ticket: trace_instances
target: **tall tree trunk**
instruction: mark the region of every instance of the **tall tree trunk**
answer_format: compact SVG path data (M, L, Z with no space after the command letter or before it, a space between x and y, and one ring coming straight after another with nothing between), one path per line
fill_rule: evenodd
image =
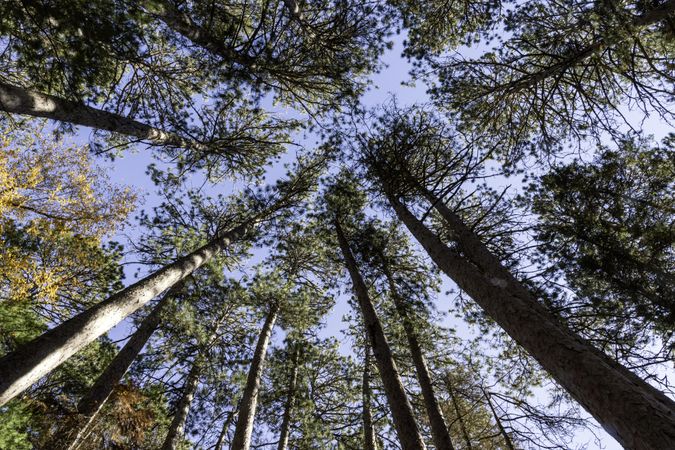
M207 244L146 277L80 314L51 329L14 351L0 358L0 407L62 363L79 350L106 332L129 315L146 304L155 297L186 277L205 263L233 241L244 235L257 220L251 219L245 223L219 235Z
M221 428L221 432L220 433L217 441L214 447L214 450L223 450L225 442L226 437L233 417L236 415L237 410L236 408L229 412Z
M401 319L404 331L406 336L420 386L424 403L429 419L432 437L437 450L454 450L447 426L435 394L431 377L414 325L411 321L408 306L400 296L389 265L383 253L379 252L383 270L388 282L392 298L397 312Z
M450 249L430 230L411 213L392 192L385 192L397 215L437 265L519 344L533 356L551 376L594 416L603 427L625 447L640 450L675 447L675 403L566 328L530 294L528 290L510 274L467 227L459 228L448 222L455 231L458 242L467 257L462 257ZM472 235L467 238L466 231Z
M337 218L334 224L344 260L352 281L354 291L359 303L365 326L392 414L395 428L403 450L426 449L425 445L414 416L413 410L402 384L393 356L377 314L348 243Z
M77 406L77 416L74 426L77 430L71 441L67 434L62 435L66 438L53 447L76 450L85 438L94 419L116 386L121 382L122 378L156 329L159 325L161 313L165 306L169 303L170 299L182 287L182 281L171 288L144 319L129 340L101 374L86 394L80 400Z
M370 368L370 345L367 341L364 347L364 363L362 385L362 413L364 442L364 450L377 450L377 446L375 436L371 406Z
M273 329L279 310L279 304L274 302L271 306L259 336L250 369L248 373L246 385L241 399L240 408L232 444L232 450L249 450L250 442L253 427L255 414L257 406L257 399L267 351Z
M118 114L91 107L83 103L68 100L5 83L0 82L0 110L10 113L50 119L112 132L132 137L155 144L204 151L206 146L193 140L182 137L174 133L162 130Z
M449 374L446 377L445 383L446 389L453 405L453 408L457 417L460 426L460 430L464 438L467 450L472 450L473 446L472 445L470 436L467 430L466 425L464 419L464 415L461 410L458 403L452 383Z
M294 405L297 387L296 388L297 382L299 366L299 355L300 349L297 343L294 346L291 358L291 371L289 381L287 396L281 428L279 441L277 449L280 450L287 450L290 434L290 428L292 416L292 410Z
M195 358L182 389L181 396L178 402L166 437L162 446L162 450L175 450L182 440L186 423L190 408L199 384L199 380L203 369L204 359L203 355L199 354Z
M501 420L494 407L490 398L490 394L481 387L482 392L490 410L495 420L495 422L501 435L508 450L515 450L515 448L511 439L511 438L504 427Z

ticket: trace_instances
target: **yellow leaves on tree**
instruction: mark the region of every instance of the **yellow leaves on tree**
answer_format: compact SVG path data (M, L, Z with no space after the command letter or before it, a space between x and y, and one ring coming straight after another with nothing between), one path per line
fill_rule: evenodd
M49 312L58 311L59 302L68 300L69 294L92 285L101 271L108 270L111 263L102 247L103 240L117 231L134 206L135 196L129 189L112 184L101 169L93 164L86 146L67 145L61 140L52 138L38 126L31 131L18 131L0 125L0 249L0 299L4 302L19 302L30 301L43 306L49 305Z

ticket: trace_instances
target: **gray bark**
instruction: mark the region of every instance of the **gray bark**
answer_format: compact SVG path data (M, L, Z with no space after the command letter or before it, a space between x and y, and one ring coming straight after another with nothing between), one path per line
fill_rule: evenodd
M362 413L364 441L364 450L377 450L377 445L375 439L375 433L373 425L373 420L371 406L370 368L370 345L367 341L364 350L364 363L362 383Z
M384 255L380 253L383 270L389 284L391 296L397 312L401 319L404 331L406 336L420 386L425 407L429 420L434 446L439 450L454 450L446 422L435 394L431 377L414 325L411 321L407 305L398 293L398 289Z
M251 437L257 405L257 399L267 351L275 321L279 311L279 305L275 301L271 306L258 338L254 355L248 374L245 389L243 393L240 405L240 409L231 448L233 450L249 450Z
M436 264L521 346L525 348L559 384L563 387L614 437L625 447L640 450L654 450L669 447L675 448L675 403L559 323L555 317L541 305L522 284L511 275L468 228L461 223L447 223L455 232L457 241L466 257L462 257L450 249L406 208L392 192L386 192L388 199L398 216Z
M109 330L126 317L146 304L155 297L186 277L209 260L234 240L243 236L255 220L252 220L218 236L204 246L151 274L80 314L49 330L40 336L0 359L0 406L6 403L66 360L75 353Z
M112 132L136 138L153 144L199 150L205 150L205 146L193 140L184 138L174 133L162 130L118 114L91 107L83 103L66 100L55 96L33 91L5 83L0 82L0 110L10 113L50 119Z
M223 423L218 439L214 447L214 450L223 450L227 433L229 429L232 419L236 413L236 408L228 413L226 419Z
M192 365L182 388L181 396L178 402L166 437L162 446L162 450L175 450L182 440L186 423L190 408L199 384L200 376L202 372L204 363L202 355L198 355L195 359Z
M290 376L286 402L284 412L281 428L278 446L278 450L287 450L290 434L290 427L292 415L292 410L294 405L297 387L296 387L298 375L299 353L299 347L295 344L291 359L291 372Z
M334 224L346 267L350 275L355 293L361 310L365 326L392 414L394 425L403 450L417 450L426 448L421 434L415 419L413 410L403 386L390 348L378 317L346 238L338 220L334 220Z

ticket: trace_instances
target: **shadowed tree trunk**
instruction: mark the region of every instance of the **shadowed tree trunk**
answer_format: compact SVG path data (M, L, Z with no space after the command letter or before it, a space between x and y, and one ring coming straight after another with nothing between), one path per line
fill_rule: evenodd
M471 439L467 430L466 425L464 421L464 415L461 411L459 407L453 386L451 381L449 375L447 375L445 381L445 386L452 403L454 411L457 416L457 420L459 423L461 432L465 442L467 450L472 450Z
M162 450L173 450L177 449L184 435L185 427L191 404L193 400L199 384L199 380L203 369L204 361L204 357L200 353L194 360L181 391L181 396L178 402L166 437L162 446Z
M257 221L252 219L245 223L219 235L207 244L131 285L91 308L53 328L0 359L0 407L62 363L75 353L109 330L126 317L146 304L155 297L186 277L209 260L234 240L240 238Z
M0 110L10 113L50 119L112 132L132 137L155 144L204 151L206 146L196 141L182 137L174 133L162 130L118 114L91 107L83 103L66 100L58 97L26 89L5 83L0 82Z
M267 351L273 329L279 310L279 303L273 302L267 315L266 319L259 335L250 369L248 373L247 380L240 404L240 408L232 444L232 450L248 450L250 446L250 441L254 423L254 419L257 406L257 399Z
M362 415L363 423L364 445L364 450L377 450L377 445L375 440L375 436L371 406L370 368L370 347L367 341L364 350L364 363L362 385Z
M503 440L508 450L515 450L515 448L511 439L511 438L504 427L501 420L494 407L490 398L489 392L486 392L484 388L481 387L481 390L491 412L494 418Z
M336 218L334 224L346 267L352 280L353 288L359 303L365 326L392 414L394 424L398 438L404 450L425 449L425 445L414 416L413 411L399 376L393 356L380 322L356 263L340 224Z
M290 434L290 427L292 415L292 411L296 396L299 359L299 347L297 343L295 343L291 358L291 371L288 388L287 396L281 428L278 446L278 450L287 450Z
M675 403L583 340L559 323L499 261L462 222L448 224L455 232L457 241L466 257L461 256L449 248L430 230L411 213L392 192L384 192L397 215L438 266L520 345L532 355L552 377L595 417L602 426L626 448L651 450L675 446Z
M379 255L383 270L388 282L392 299L397 312L400 317L414 364L417 377L421 390L424 403L428 415L434 446L439 450L454 450L447 426L435 394L431 377L414 325L411 321L408 306L400 296L388 263L383 253L381 251Z

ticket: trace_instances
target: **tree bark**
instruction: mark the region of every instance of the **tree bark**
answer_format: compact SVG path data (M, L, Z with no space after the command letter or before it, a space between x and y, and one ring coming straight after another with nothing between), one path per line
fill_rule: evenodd
M292 411L295 400L297 385L299 358L299 347L295 344L290 362L292 364L287 396L281 428L278 446L278 450L287 450L290 434L290 427L292 415Z
M275 321L279 311L279 305L275 301L271 306L259 336L250 369L248 373L246 385L241 399L240 408L232 444L231 448L234 450L249 450L255 415L257 404L257 399L267 351Z
M413 215L393 193L385 192L397 215L438 266L520 345L526 349L559 384L567 390L624 447L639 450L652 450L675 446L675 403L559 323L556 318L539 303L522 284L511 275L468 228L449 223L463 252L468 257L462 257L447 247L438 237Z
M194 360L182 389L181 396L178 402L166 437L162 446L162 450L173 450L177 449L184 434L185 427L191 404L197 390L204 363L201 353Z
M425 445L414 416L414 412L405 392L390 348L366 286L362 278L339 221L335 219L334 224L346 267L350 275L355 293L359 303L365 326L392 414L395 428L403 450L426 449Z
M515 450L515 448L511 439L511 438L504 427L499 416L498 415L490 398L490 394L481 388L489 408L494 418L501 435L508 450Z
M5 83L0 82L0 110L10 113L50 119L112 132L140 139L154 144L203 151L206 146L193 140L182 137L174 133L162 130L118 114L91 107L83 103L63 99L55 96L33 91Z
M223 423L218 439L214 447L214 450L223 450L227 433L229 429L232 419L236 413L236 409L234 409L228 413L226 419Z
M457 417L463 437L464 438L467 450L472 450L473 446L472 445L470 436L467 430L463 415L459 407L455 394L454 389L448 375L446 378L445 383L446 389L453 405L453 408Z
M245 223L219 235L207 244L146 277L80 314L49 330L38 337L0 359L0 407L62 363L79 350L106 332L129 315L146 304L155 297L186 277L213 257L234 240L244 235L257 220L251 219Z
M364 350L364 363L362 385L362 415L363 423L364 445L364 450L377 450L377 445L375 440L375 436L371 406L370 368L370 345L367 341Z
M415 368L429 420L433 441L437 450L454 450L448 428L435 394L431 377L416 331L410 317L407 306L400 295L389 266L384 255L380 253L380 257L384 273L387 279L394 304L397 312L401 319Z

